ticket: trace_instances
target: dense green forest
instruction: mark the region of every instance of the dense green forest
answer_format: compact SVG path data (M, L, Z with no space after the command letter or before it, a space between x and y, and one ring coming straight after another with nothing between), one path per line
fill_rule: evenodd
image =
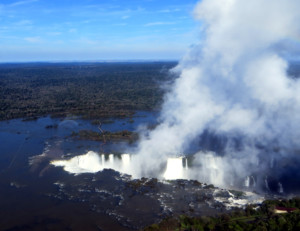
M262 205L258 207L249 204L244 210L240 209L214 217L190 217L183 215L177 218L172 217L164 220L160 223L147 227L144 231L156 230L165 231L169 230L188 231L265 231L279 231L283 230L288 231L296 231L300 230L300 197L288 200L265 200ZM274 211L277 207L286 208L294 208L295 210L291 212L279 214Z
M137 110L152 110L158 108L162 101L163 91L159 86L172 78L168 71L178 63L174 62L155 62L91 63L86 63L30 63L8 64L0 64L0 120L4 120L16 118L34 118L45 115L49 115L61 117L69 115L79 115L89 119L108 117L124 117L132 115ZM291 77L298 78L300 71L300 65L298 61L290 65L288 72Z
M5 120L15 118L34 118L48 114L55 116L79 115L87 119L106 117L125 117L133 114L135 110L152 110L158 107L162 101L163 91L159 86L171 78L168 70L176 65L176 62L148 62L130 63L38 63L16 64L0 64L0 120Z

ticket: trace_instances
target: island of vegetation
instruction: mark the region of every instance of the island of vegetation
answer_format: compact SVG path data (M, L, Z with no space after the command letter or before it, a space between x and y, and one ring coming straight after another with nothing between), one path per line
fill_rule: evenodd
M129 131L127 130L112 132L107 131L99 132L94 131L90 130L81 130L77 133L78 132L72 132L71 136L74 138L77 138L83 140L89 140L106 142L111 141L126 141L130 142L130 143L138 140L138 134L135 132Z

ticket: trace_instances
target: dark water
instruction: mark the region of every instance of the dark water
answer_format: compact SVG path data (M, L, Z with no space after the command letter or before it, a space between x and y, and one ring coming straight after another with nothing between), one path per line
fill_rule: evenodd
M92 211L89 203L74 201L64 198L56 198L59 189L55 182L67 180L73 182L74 176L65 172L60 168L55 168L49 165L50 158L58 158L64 155L75 155L84 153L87 150L92 150L99 151L104 148L104 151L110 151L114 149L122 151L123 143L115 144L108 144L104 147L100 142L73 140L70 136L73 131L76 132L83 129L98 130L97 125L92 125L90 121L73 118L58 118L45 117L32 121L22 121L22 119L18 119L0 122L0 218L0 230L38 230L57 229L62 230L66 229L77 230L126 230L129 229L119 224L116 218L105 213ZM156 114L145 112L137 112L132 119L114 119L112 123L103 124L101 129L109 131L115 131L126 130L133 131L137 129L140 124L149 123L155 123L156 119ZM47 158L31 158L46 152L47 152ZM45 127L53 124L53 128L47 128Z
M100 142L79 140L71 137L72 132L77 132L84 129L98 131L98 125L93 125L90 121L72 117L68 118L58 118L45 117L32 121L23 121L19 119L0 122L0 230L138 230L144 227L158 222L162 219L169 216L184 214L192 216L203 215L213 215L226 212L234 205L228 202L246 199L257 200L255 195L234 195L226 190L222 190L196 181L182 180L177 180L162 182L155 179L133 179L127 175L108 169L92 174L84 174L76 175L70 174L59 167L55 167L49 163L53 160L81 155L91 150L100 153L123 153L129 144L125 142L113 142L104 144ZM135 131L141 126L156 125L157 115L149 112L137 112L133 118L119 119L112 119L111 123L102 123L102 129L111 132L124 130Z

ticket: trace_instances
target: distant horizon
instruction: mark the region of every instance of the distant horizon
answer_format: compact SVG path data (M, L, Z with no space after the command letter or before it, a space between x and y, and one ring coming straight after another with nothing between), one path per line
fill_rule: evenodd
M28 63L32 64L37 63L43 63L47 64L47 63L51 64L60 63L138 63L157 62L178 62L181 60L179 59L135 59L127 59L129 60L123 59L116 59L108 60L102 59L104 60L59 60L55 61L51 60L31 61L10 61L6 62L0 61L0 64L24 64Z
M105 0L100 2L96 0L83 1L75 0L71 1L63 0L44 1L40 0L3 0L0 4L0 18L1 22L0 29L0 63L48 61L59 61L79 60L116 60L115 56L119 60L176 60L183 56L191 45L197 44L201 36L199 31L200 23L194 20L193 11L198 0L187 0L183 2L179 0L167 0L163 1L153 0L137 0L125 1L117 0L113 1Z
M40 64L38 63L43 64L68 63L139 63L160 62L175 62L179 63L182 58L176 59L152 59L148 58L150 59L103 59L87 60L81 59L83 60L78 59L72 60L42 60L22 61L0 61L0 65L5 64ZM300 58L286 58L285 56L285 60L289 63L300 63Z

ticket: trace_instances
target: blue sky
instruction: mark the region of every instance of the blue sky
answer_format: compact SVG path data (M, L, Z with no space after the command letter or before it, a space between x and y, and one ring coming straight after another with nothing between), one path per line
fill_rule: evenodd
M193 18L192 13L197 0L67 0L1 0L0 5L0 62L26 61L97 60L118 60L139 59L172 60L178 59L183 55L190 45L197 43L199 35L198 24Z

